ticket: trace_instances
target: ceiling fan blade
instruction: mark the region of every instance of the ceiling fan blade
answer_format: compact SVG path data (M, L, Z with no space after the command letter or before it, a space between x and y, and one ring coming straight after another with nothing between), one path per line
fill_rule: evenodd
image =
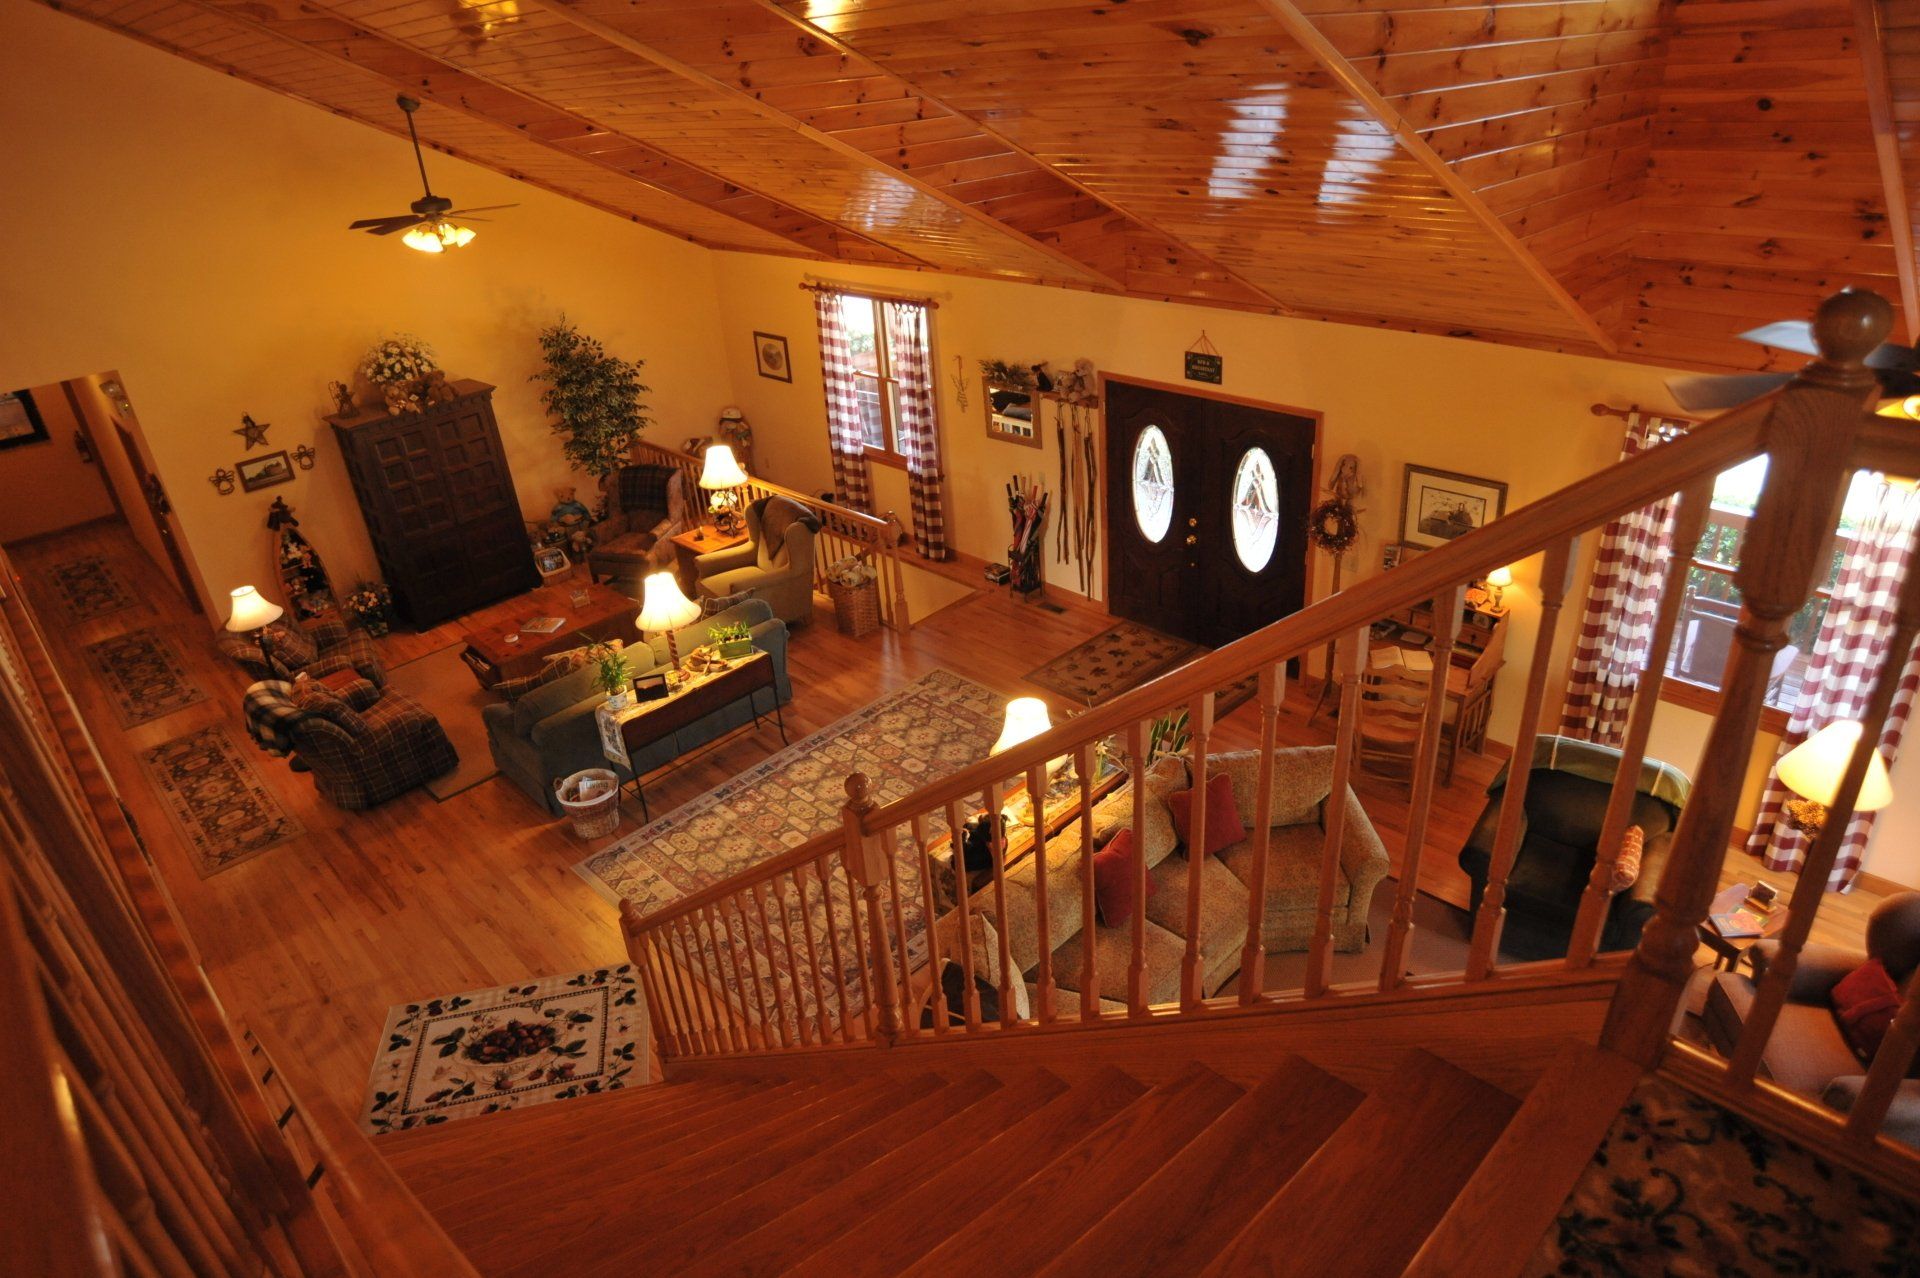
M1787 320L1763 325L1739 334L1740 339L1774 348L1791 351L1809 356L1815 356L1820 352L1813 337L1811 325L1807 321Z
M1682 409L1690 412L1717 411L1736 407L1782 386L1791 380L1792 375L1784 373L1757 373L1719 376L1711 375L1668 378L1665 385Z
M518 207L517 203L490 206L478 206L471 208L450 210L446 216L459 216L474 213L496 211Z
M417 215L408 214L384 217L363 219L350 223L348 229L369 229L398 224L404 224L418 220Z
M369 233L378 236L384 236L409 229L415 226L423 224L429 219L412 217L405 220L397 221L390 225L370 229Z

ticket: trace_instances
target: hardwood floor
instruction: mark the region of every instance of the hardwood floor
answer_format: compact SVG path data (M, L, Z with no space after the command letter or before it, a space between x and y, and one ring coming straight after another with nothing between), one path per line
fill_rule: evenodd
M365 813L342 812L320 799L308 778L265 754L251 755L265 782L306 833L211 878L199 880L178 831L145 779L140 752L200 727L223 723L244 743L238 700L249 678L218 655L209 629L144 556L124 524L112 521L19 545L10 550L55 657L197 945L212 983L232 1012L269 1033L279 1051L295 1053L334 1100L356 1113L387 1007L403 1001L623 961L614 911L569 868L591 849L501 777L438 803L422 788ZM1049 610L983 590L920 621L906 638L885 632L856 641L838 634L827 611L793 634L789 664L796 695L785 720L795 740L942 666L1008 695L1040 693L1022 674L1104 629L1111 621L1089 607ZM82 653L86 645L146 625L171 636L208 700L125 730ZM1453 858L1479 813L1496 759L1464 755L1452 785L1439 791L1421 872L1422 890L1464 906L1467 885ZM781 747L769 724L693 756L647 785L656 816L690 800ZM67 623L46 578L50 566L86 554L104 555L143 596L143 606L79 623ZM1357 787L1398 866L1408 803L1406 786L1365 775ZM1331 728L1306 724L1313 689L1294 686L1281 725L1285 744L1330 742ZM1857 937L1873 899L1857 892L1821 914L1815 936ZM456 643L463 624L382 640L390 665ZM1218 725L1214 749L1250 747L1257 739L1256 709L1250 702ZM634 812L608 840L632 833Z

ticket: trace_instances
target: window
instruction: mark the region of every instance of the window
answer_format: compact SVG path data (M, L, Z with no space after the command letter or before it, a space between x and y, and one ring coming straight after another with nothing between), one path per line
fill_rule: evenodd
M857 399L869 459L902 466L906 464L900 448L897 426L899 415L899 384L894 372L898 354L888 347L880 300L853 294L840 295L842 317L854 365ZM923 366L930 366L930 354L922 351Z
M1742 601L1734 579L1752 515L1767 472L1768 459L1760 456L1718 475L1706 524L1693 553L1666 671L1665 699L1711 711L1717 708L1719 691ZM1873 476L1858 474L1847 497L1821 582L1808 602L1788 623L1788 646L1779 653L1767 688L1768 726L1781 731L1798 695L1855 526L1870 498Z
M1245 453L1236 468L1232 488L1232 538L1237 557L1247 572L1258 573L1271 561L1277 542L1279 497L1274 467L1268 452L1254 446Z
M1136 523L1149 543L1158 543L1166 536L1172 521L1174 494L1172 453L1165 435L1157 425L1150 424L1140 433L1133 451L1131 470L1131 485Z

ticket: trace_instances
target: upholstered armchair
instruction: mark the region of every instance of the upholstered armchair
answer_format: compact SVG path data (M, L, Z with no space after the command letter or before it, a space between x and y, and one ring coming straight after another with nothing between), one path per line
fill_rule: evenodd
M1920 960L1920 891L1891 895L1874 908L1867 925L1864 952L1817 944L1804 945L1790 980L1787 997L1760 1059L1764 1073L1783 1088L1817 1099L1834 1110L1850 1111L1864 1085L1867 1066L1842 1034L1831 997L1837 984L1872 958L1879 959L1897 987L1906 989ZM1761 940L1750 949L1757 977L1738 972L1717 973L1709 989L1703 1018L1716 1049L1731 1055L1752 1010L1758 980L1780 949L1777 940ZM1883 1127L1886 1136L1920 1147L1920 1063L1897 1091Z
M1621 752L1605 745L1547 734L1536 739L1521 825L1521 838L1506 886L1501 951L1515 960L1551 959L1567 954L1573 926L1595 862L1611 789L1622 759ZM1638 877L1610 900L1598 947L1604 951L1633 948L1654 909L1653 902L1681 810L1690 794L1690 781L1673 766L1648 758L1642 765L1628 821L1645 835ZM1488 881L1497 824L1506 793L1508 767L1504 765L1490 787L1483 813L1457 860L1471 880L1471 908L1477 915Z
M265 649L252 633L222 633L216 642L219 650L255 680L291 680L303 674L316 679L351 669L378 688L385 686L385 671L374 642L365 631L350 628L337 617L327 616L301 627L278 622L266 628Z
M775 615L790 624L807 621L812 616L814 583L814 539L821 526L817 517L800 504L779 496L769 496L753 502L746 510L748 540L739 546L699 556L695 562L700 594L718 599L744 591L771 604Z
M358 678L319 704L282 683L261 683L248 690L248 717L269 720L278 736L308 768L321 795L344 810L368 809L456 768L459 756L438 721L415 701L398 692L384 691Z
M687 476L678 467L650 464L624 466L601 478L601 490L609 516L594 527L595 543L587 559L591 579L638 579L673 564L669 536L695 526L698 516L687 490Z

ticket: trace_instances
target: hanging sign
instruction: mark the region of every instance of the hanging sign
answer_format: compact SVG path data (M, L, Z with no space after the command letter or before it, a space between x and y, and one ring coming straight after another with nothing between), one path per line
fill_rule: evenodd
M1211 343L1203 330L1197 341L1184 354L1184 375L1186 380L1220 385L1223 379L1223 357Z

